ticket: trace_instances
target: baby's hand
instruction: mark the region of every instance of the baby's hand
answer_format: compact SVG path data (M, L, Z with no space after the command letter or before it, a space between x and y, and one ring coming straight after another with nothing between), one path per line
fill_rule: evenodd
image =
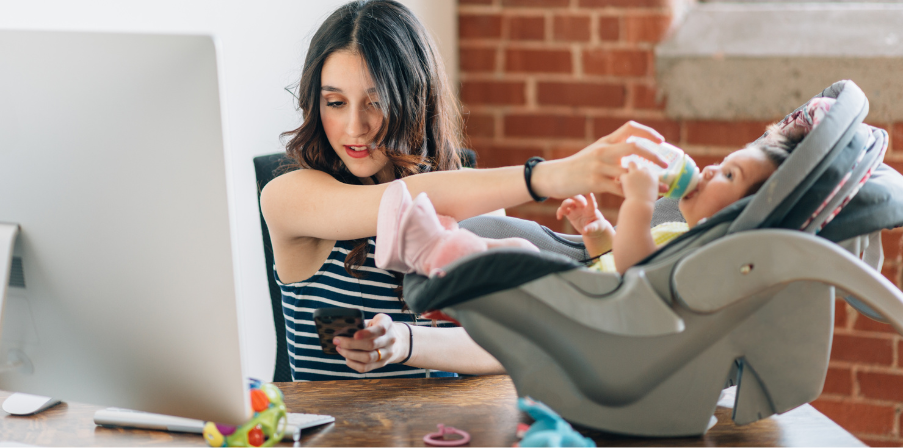
M628 172L621 175L620 179L625 199L632 199L653 202L657 200L660 187L660 183L658 177L648 169L637 166L634 162L630 162L628 166Z
M564 216L578 232L585 237L596 237L604 235L612 226L603 216L599 210L594 195L590 192L588 201L583 195L574 196L563 201L556 214L558 220L561 220Z

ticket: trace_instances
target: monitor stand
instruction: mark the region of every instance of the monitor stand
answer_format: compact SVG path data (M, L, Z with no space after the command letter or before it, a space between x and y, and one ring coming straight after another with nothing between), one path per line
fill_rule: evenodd
M19 231L19 224L6 223L0 222L0 317L2 317L2 313L5 305L12 264L13 252L17 235Z
M0 223L0 319L2 317L7 294L14 246L19 229L19 224ZM21 393L13 393L3 402L2 409L12 415L27 415L37 413L61 402L54 398ZM0 366L0 374L12 370L23 370L28 371L32 369L30 362L25 354L18 350L10 350L7 356L6 365Z

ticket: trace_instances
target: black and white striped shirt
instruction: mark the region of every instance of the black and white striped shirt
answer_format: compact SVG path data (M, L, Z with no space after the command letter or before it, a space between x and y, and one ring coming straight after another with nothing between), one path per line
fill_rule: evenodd
M386 313L395 321L428 326L431 322L420 318L418 323L410 311L402 311L402 304L394 290L399 284L391 273L375 266L374 255L375 241L370 238L367 261L359 270L366 273L365 278L357 279L348 274L344 267L344 260L353 246L353 241L337 241L324 265L310 278L296 283L284 284L275 276L281 290L288 353L294 381L336 380L372 378L425 378L426 370L399 364L390 364L374 371L362 374L346 366L344 357L337 355L328 355L322 352L313 318L313 311L318 308L333 307L345 307L362 309L366 319L371 319L377 314ZM457 376L453 373L432 371L430 377ZM454 326L443 322L439 326Z

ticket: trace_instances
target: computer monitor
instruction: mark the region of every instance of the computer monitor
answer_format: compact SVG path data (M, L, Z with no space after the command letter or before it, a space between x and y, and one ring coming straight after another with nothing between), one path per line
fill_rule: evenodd
M0 347L0 389L49 396L67 400L236 424L248 419L248 396L241 361L230 213L215 39L200 35L163 35L1 30L0 35L0 222L8 233L18 228L13 250L0 236L0 266L12 266L0 274L2 297Z

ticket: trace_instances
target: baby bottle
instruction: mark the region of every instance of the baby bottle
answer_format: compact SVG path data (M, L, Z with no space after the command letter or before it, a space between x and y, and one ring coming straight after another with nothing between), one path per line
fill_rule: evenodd
M636 155L632 155L622 158L621 165L626 168L631 161L640 166L648 167L655 173L659 175L661 182L669 186L668 192L660 193L662 197L680 198L695 189L700 176L700 171L693 160L679 148L664 142L660 144L641 137L632 136L627 139L627 143L634 143L638 146L656 153L668 163L668 167L664 169L654 163Z

